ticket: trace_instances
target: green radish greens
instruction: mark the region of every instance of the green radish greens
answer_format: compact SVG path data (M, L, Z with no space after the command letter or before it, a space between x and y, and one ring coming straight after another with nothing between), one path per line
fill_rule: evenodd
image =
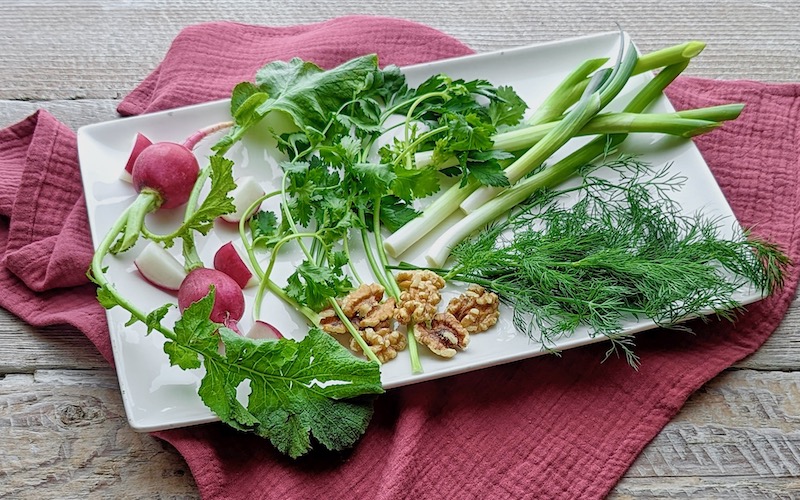
M271 62L232 90L231 122L208 126L159 157L165 146L141 136L128 163L137 188L147 193L118 219L98 246L90 272L103 307L120 307L131 313L129 324L140 322L165 338L164 351L172 364L184 369L205 368L198 396L225 424L266 437L279 451L298 458L318 444L335 451L353 446L368 427L374 395L381 394L380 359L343 308L342 298L361 285L379 283L389 300L402 301L395 269L424 269L398 262L404 252L454 213L464 213L427 250L428 267L449 282L481 285L514 310L514 326L549 350L580 328L609 339L634 367L639 363L624 327L629 320L648 320L674 329L687 318L711 312L733 319L736 293L751 286L767 295L780 286L787 260L777 247L743 232L725 239L721 221L685 214L668 196L682 184L665 166L662 170L616 150L629 134L645 132L687 137L705 133L738 116L743 108L736 103L672 113L646 113L647 108L705 46L695 41L640 56L622 35L617 60L589 59L574 70L533 110L511 88L480 79L466 81L438 73L413 88L397 66L380 67L377 55L360 56L328 71L301 59ZM245 258L258 283L253 315L259 319L265 295L274 294L307 319L309 330L303 339L255 340L237 333L242 301L238 290L203 263L194 240L213 231L218 218L235 211L247 214L238 227ZM116 288L107 275L104 259L133 250L140 238L168 249L179 242L184 269L192 277L191 290L179 290L178 319L168 326L173 303L145 312ZM281 156L281 181L248 207L235 207L233 162L224 156L274 111L287 115L294 126L290 132L273 132ZM185 202L183 222L170 234L156 234L147 227L145 214L160 209L165 200ZM173 178L176 156L184 163L197 143L222 130L204 167ZM633 75L654 70L659 73L616 112L607 110ZM303 259L283 283L273 277L278 255L289 250ZM352 337L353 353L321 329L332 313ZM424 371L416 338L404 332L413 374ZM363 249L369 267L368 276L354 266L353 246ZM281 208L273 212L258 208L268 199ZM249 384L249 397L237 397L241 384ZM551 158L567 146L573 151L553 162ZM577 136L588 136L579 148L571 147ZM222 304L236 304L235 318Z

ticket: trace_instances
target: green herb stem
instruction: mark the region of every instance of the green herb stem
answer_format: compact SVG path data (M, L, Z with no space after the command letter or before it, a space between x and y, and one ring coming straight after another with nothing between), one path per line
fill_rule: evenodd
M382 268L385 274L386 281L389 285L387 292L399 303L401 292L394 276L390 269L390 263L386 254L381 230L380 213L380 196L374 201L373 216L373 233L376 245L376 252L378 253ZM406 337L409 351L412 373L418 374L423 372L423 368L420 359L416 339L413 333L413 325L408 325Z
M364 252L373 275L379 283L388 293L392 293L393 291L383 268L379 265L373 252L366 224L365 215L363 210L359 210L359 215L363 222L363 226L360 231Z
M99 292L104 291L112 295L116 304L121 306L139 321L146 322L147 315L139 309L132 303L119 293L116 289L107 279L103 265L104 260L118 236L123 233L128 222L133 206L128 206L107 233L96 250L91 261L90 268L92 281L99 286ZM175 335L173 331L164 327L159 324L153 327L168 339L175 340Z
M379 365L382 364L375 354L366 343L347 316L346 316L335 298L330 298L329 303L343 323L348 331L355 340L367 358Z
M135 244L138 239L145 222L146 215L159 207L162 201L160 195L156 192L150 189L144 188L139 194L129 208L125 213L126 215L121 238L112 248L112 253L119 253L128 250Z

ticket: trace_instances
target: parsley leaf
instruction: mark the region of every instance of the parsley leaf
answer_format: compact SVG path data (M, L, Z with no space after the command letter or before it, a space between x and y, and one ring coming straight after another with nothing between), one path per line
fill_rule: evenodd
M338 297L347 293L353 288L349 279L344 274L341 267L331 267L319 266L305 261L298 266L293 274L289 276L285 290L287 295L299 303L317 311L321 310L328 305L328 299Z
M420 213L396 196L387 195L382 198L380 206L380 219L382 224L388 229L393 232L397 230L411 220L418 216Z
M502 86L497 89L496 98L490 102L488 113L492 123L496 128L502 125L509 126L513 126L519 123L528 107L527 103L510 87L506 86Z
M251 231L253 243L255 243L266 240L268 242L272 240L278 233L279 228L278 226L277 217L274 212L259 210L249 219L249 226Z
M436 168L432 167L407 169L401 166L394 171L396 177L391 185L392 192L399 198L408 202L416 198L423 198L432 195L439 191L440 187L438 172Z

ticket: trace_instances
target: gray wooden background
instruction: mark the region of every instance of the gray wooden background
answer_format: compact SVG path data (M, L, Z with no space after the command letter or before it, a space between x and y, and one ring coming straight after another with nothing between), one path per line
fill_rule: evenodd
M384 0L375 3L352 0L195 0L0 0L0 127L5 127L44 107L73 128L114 118L117 101L137 85L156 65L179 29L192 23L225 19L257 24L284 25L319 21L346 14L388 15L422 22L456 37L480 52L613 29L618 22L645 52L693 38L708 42L708 48L692 65L687 74L717 79L752 79L774 82L800 82L800 4L799 0L749 1L730 0L550 1L482 0ZM68 328L33 329L0 309L0 498L194 498L200 496L185 462L170 446L127 427L114 373L81 334ZM800 304L796 301L781 327L759 352L727 371L701 389L641 455L613 492L610 498L800 498Z

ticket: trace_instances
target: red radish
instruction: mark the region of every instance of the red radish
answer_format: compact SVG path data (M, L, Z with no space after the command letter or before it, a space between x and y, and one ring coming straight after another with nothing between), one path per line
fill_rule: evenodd
M215 290L214 304L210 316L211 320L233 328L244 313L245 307L244 296L241 289L235 281L224 273L213 269L203 268L196 268L189 273L178 290L178 303L181 313L193 303L208 295L212 285Z
M138 132L130 154L124 169L120 176L121 179L127 182L132 182L132 176L133 166L136 159L143 150L153 144L147 137Z
M154 242L150 242L134 260L134 263L139 272L146 280L159 287L171 291L177 291L180 287L187 274L183 266L175 257L162 247Z
M264 190L258 182L252 177L247 176L239 179L236 183L236 188L230 192L235 207L235 211L231 213L223 215L221 218L228 222L237 223L241 220L249 218L259 207L255 207L250 213L245 213L249 207L265 194Z
M253 286L259 282L240 250L233 242L228 242L217 250L214 256L213 265L215 269L224 273L234 279L241 288Z
M182 145L169 142L157 142L145 148L134 161L132 173L134 187L139 192L145 189L157 193L160 202L157 206L163 208L175 208L187 202L197 179L199 171L198 161L193 153Z
M252 339L278 340L284 338L284 337L277 328L266 322L257 319L245 336Z

